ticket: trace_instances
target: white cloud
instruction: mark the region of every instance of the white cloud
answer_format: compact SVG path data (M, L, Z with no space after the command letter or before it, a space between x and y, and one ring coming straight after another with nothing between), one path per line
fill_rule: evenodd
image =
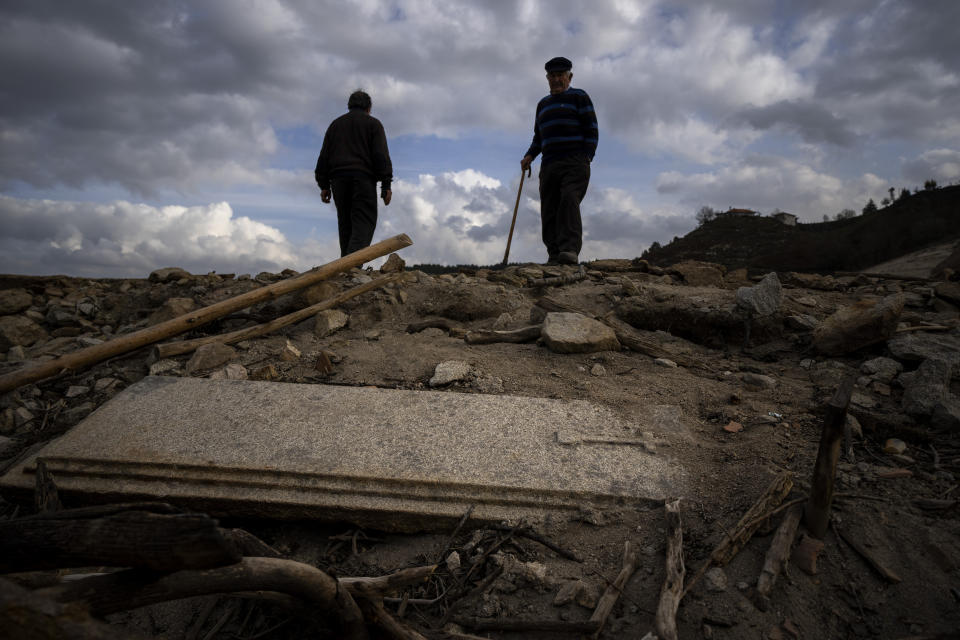
M169 206L160 208L120 201L109 204L39 200L23 200L0 195L0 221L5 230L1 245L0 271L35 273L39 267L45 272L105 277L144 277L154 269L166 266L179 266L193 272L279 271L289 266L306 268L292 244L276 229L246 217L235 217L229 204L219 203L195 207Z

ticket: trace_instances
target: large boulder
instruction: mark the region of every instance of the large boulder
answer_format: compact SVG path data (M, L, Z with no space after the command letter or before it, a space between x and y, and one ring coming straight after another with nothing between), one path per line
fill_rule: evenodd
M349 321L349 315L338 309L328 309L319 312L315 317L314 330L315 335L320 338L326 337L346 326Z
M181 268L175 267L168 267L155 270L151 272L148 278L149 282L154 283L176 282L182 279L192 279L193 275Z
M903 294L895 294L881 299L861 300L851 305L841 308L823 321L813 334L813 346L819 352L826 355L843 355L874 344L885 341L895 333L904 304Z
M546 315L541 333L544 343L553 351L559 353L585 353L603 351L618 351L621 347L612 328L598 321L576 313L558 312L553 312Z
M0 351L6 351L15 346L29 346L40 340L45 340L48 335L42 327L25 316L13 315L0 316Z
M32 305L32 295L24 289L7 289L5 290L0 290L0 315L7 315L16 314L28 308Z
M762 280L755 286L738 288L736 292L736 305L752 317L760 317L773 315L779 311L782 299L782 290L780 282L775 271L764 276Z
M616 308L616 316L638 329L654 331L661 330L711 347L720 348L731 342L742 342L746 332L748 314L736 305L735 292L725 289L703 289L692 295L687 289L675 287L648 284L636 295L625 298ZM778 312L768 316L758 316L750 320L750 339L755 342L765 341L782 333L782 320Z

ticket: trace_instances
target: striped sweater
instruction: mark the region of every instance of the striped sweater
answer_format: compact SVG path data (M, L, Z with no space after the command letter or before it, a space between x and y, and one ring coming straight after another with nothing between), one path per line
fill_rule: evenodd
M586 155L592 162L598 143L598 125L593 105L587 93L580 89L570 88L565 92L544 97L537 105L533 140L526 154L534 158L539 154L543 154L542 164L546 165L551 161L560 157L578 154Z

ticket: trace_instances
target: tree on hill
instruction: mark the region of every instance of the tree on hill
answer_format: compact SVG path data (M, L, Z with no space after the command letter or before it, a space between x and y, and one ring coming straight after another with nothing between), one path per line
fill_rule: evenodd
M900 192L898 197L898 201L907 198L911 195L910 191L906 188L902 188Z
M933 190L937 189L938 185L936 180L932 179L929 179L925 181L923 186L924 190Z
M834 220L842 220L852 218L856 216L856 214L854 210L848 208L840 211L834 216Z
M699 226L701 226L706 223L717 218L717 212L711 207L707 206L703 206L697 211L696 218Z
M864 207L862 211L863 215L874 213L879 209L871 197L868 202Z

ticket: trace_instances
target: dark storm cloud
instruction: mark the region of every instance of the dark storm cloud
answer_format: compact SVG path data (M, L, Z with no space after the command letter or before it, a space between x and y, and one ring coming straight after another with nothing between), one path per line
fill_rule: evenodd
M765 107L753 107L745 109L733 116L733 120L745 122L757 129L768 129L778 126L797 133L806 141L812 143L825 142L840 146L849 146L855 141L855 135L845 120L837 116L821 105L794 101L781 101Z

